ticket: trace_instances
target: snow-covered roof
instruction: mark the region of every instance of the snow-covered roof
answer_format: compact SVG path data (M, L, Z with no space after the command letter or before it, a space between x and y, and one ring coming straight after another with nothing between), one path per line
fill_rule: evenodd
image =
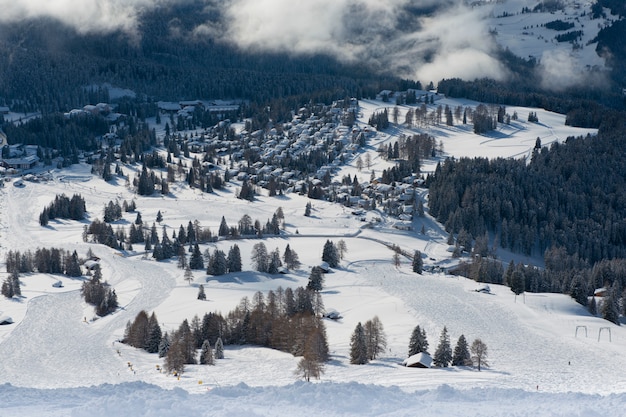
M0 316L0 325L6 325L11 324L13 323L13 319L9 316Z
M417 367L430 368L432 364L432 358L429 354L424 352L420 352L409 357L403 361L403 365L407 367Z

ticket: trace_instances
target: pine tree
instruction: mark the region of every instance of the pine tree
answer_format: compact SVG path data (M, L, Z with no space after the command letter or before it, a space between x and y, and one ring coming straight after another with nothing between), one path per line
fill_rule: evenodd
M280 258L280 254L278 248L275 249L275 250L270 253L267 271L270 274L276 274L279 272L279 268L282 266L282 262Z
M199 285L198 293L197 298L199 300L206 300L206 296L203 284Z
M310 202L307 202L306 206L305 207L305 211L304 215L307 217L310 217L311 215L311 211L312 207Z
M465 335L461 335L458 340L456 345L454 349L452 360L452 366L471 366L472 364L471 358L467 342L464 336Z
M514 292L515 296L519 295L525 292L525 279L524 274L521 270L517 269L512 272L510 279L509 285L512 292Z
M159 348L162 337L162 332L157 319L155 313L153 312L150 317L148 323L148 336L147 343L145 349L148 353L155 353L159 352Z
M221 236L228 236L229 234L229 228L227 224L224 216L222 216L222 217L218 231L218 235Z
M597 315L597 305L596 300L594 295L590 300L588 309L590 313L591 314L595 316Z
M415 250L413 257L412 265L412 269L414 273L422 274L423 270L423 261L421 252L419 250Z
M360 365L368 363L368 358L367 345L365 337L365 332L363 326L359 321L352 335L350 345L350 363Z
M13 289L13 281L11 277L7 277L4 281L2 285L1 292L5 297L9 299L13 297L15 295Z
M619 300L618 285L617 280L611 287L608 292L608 295L603 299L600 312L603 319L607 320L617 325L620 325L619 316Z
M205 365L214 365L214 360L213 349L212 349L209 341L205 340L202 345L201 349L200 358L200 364Z
M584 278L580 274L576 274L572 280L570 287L570 296L580 304L584 306L588 306L588 289Z
M240 250L237 244L235 244L229 249L228 258L227 256L228 270L230 272L242 272L242 262L241 257Z
M287 244L283 256L283 260L287 268L291 270L294 270L300 267L301 263L300 263L298 254L293 250L291 249L289 244Z
M160 224L162 222L163 218L163 217L160 210L159 210L156 217L156 222Z
M226 274L228 271L228 265L225 253L219 249L215 249L210 259L209 264L207 268L207 274L217 276Z
M170 342L168 333L166 332L161 339L159 343L158 350L158 354L159 358L162 358L166 356L170 346Z
M192 270L191 270L188 265L185 269L184 275L184 279L187 280L190 286L194 279L194 276Z
M324 245L322 256L322 261L327 262L330 267L336 267L339 265L340 259L337 249L333 242L328 239Z
M215 345L215 353L214 355L215 359L224 359L224 349L223 342L221 337L218 337L216 342Z
M310 276L309 277L309 281L307 285L307 289L309 290L318 292L322 290L323 286L324 276L321 268L315 265L311 270Z
M426 336L425 330L421 329L418 324L413 331L410 339L408 352L408 356L411 356L421 352L428 353L428 349L429 345Z
M192 269L197 270L203 270L204 268L204 263L201 251L200 250L199 246L196 242L193 247L192 255L191 255L189 263L189 267Z
M434 355L433 360L434 365L440 367L448 367L452 359L452 350L450 344L449 336L446 327L444 327L440 336L440 340Z

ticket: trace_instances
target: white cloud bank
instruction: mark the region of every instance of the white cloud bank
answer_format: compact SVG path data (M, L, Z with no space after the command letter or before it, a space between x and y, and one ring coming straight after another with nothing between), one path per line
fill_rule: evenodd
M423 8L436 3L431 1L389 0L385 2L366 0L321 0L306 2L294 2L286 0L233 0L226 10L227 28L223 36L242 47L255 50L286 51L296 53L328 53L347 61L366 60L381 68L392 68L400 75L427 81L436 81L444 77L459 77L467 79L486 76L501 80L505 75L505 69L494 57L495 44L484 21L484 15L490 8L467 8L462 1L449 0L446 9L429 17L411 17L407 10L416 7Z

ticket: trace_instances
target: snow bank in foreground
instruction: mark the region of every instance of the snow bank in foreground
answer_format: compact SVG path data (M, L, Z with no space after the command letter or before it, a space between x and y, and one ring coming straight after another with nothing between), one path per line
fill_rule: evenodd
M204 394L191 394L181 389L167 390L145 383L138 382L115 385L104 385L87 388L55 389L45 390L15 387L9 384L0 386L0 415L7 417L45 416L49 417L148 416L153 417L179 415L188 417L201 416L275 416L279 415L340 416L445 416L449 417L496 416L516 417L527 416L599 416L620 414L626 401L626 393L604 396L575 393L556 394L506 389L475 389L463 391L444 385L436 389L408 393L396 387L384 387L354 383L297 383L282 387L249 387L244 384L225 388L216 388Z

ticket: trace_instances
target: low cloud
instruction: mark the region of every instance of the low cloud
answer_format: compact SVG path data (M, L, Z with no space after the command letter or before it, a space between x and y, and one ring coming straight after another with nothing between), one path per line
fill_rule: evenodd
M540 59L538 69L542 88L548 90L558 92L579 85L583 85L599 87L606 87L608 84L607 72L600 69L591 72L587 67L582 67L576 57L566 50L561 49L545 50Z
M456 77L470 80L483 77L505 79L508 75L505 67L497 58L495 41L489 31L486 18L492 6L470 7L465 0L325 0L298 1L288 0L203 0L207 16L220 16L218 20L208 21L196 27L171 26L170 35L184 37L191 34L197 37L208 37L231 43L244 50L307 54L326 53L346 62L366 63L379 70L392 72L396 75L427 82ZM140 23L141 14L162 6L188 3L192 0L0 0L0 22L22 21L31 18L49 17L58 20L83 33L122 31L134 38L141 36ZM563 51L545 51L540 61L542 86L547 89L558 91L579 83L597 80L597 75L590 77L587 70L576 65L575 58Z
M318 0L310 2L295 2L287 0L232 0L225 10L228 27L223 36L244 49L274 51L285 51L295 53L329 53L344 61L360 61L367 62L380 69L390 69L400 76L435 82L445 77L458 77L468 79L479 77L505 78L507 72L494 56L495 45L484 21L484 14L490 12L488 7L473 9L465 6L464 2L453 0L431 1L389 0L385 2L366 0ZM415 8L437 10L427 17L409 13Z
M0 22L10 22L36 18L48 17L62 22L81 33L108 32L120 30L129 34L138 34L138 17L143 10L157 6L162 0L0 0Z

